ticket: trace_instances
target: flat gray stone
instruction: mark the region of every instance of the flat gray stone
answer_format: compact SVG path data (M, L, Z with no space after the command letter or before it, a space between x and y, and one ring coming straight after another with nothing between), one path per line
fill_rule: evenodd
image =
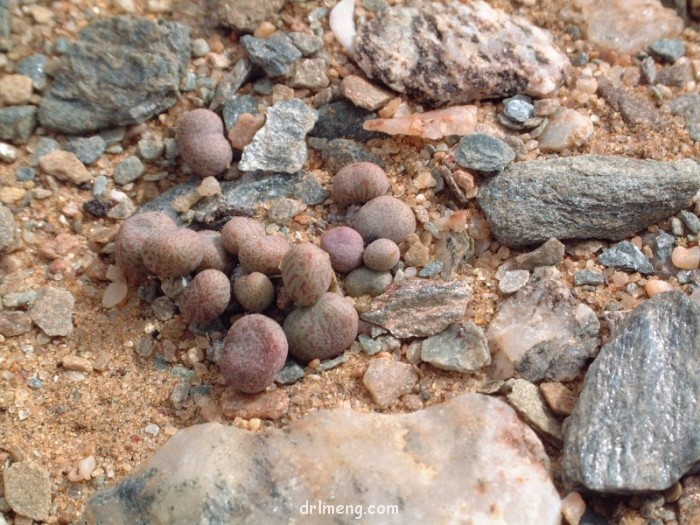
M16 144L21 144L26 142L30 137L34 131L37 125L37 107L32 105L25 105L23 106L13 106L0 109L0 139L10 141Z
M471 287L464 281L447 282L422 279L413 279L391 285L386 292L371 301L370 309L361 315L361 319L384 328L397 338L426 337L442 332L450 325L461 320L465 313L467 305L472 293Z
M608 156L581 156L513 163L501 174L487 180L479 189L478 201L488 220L493 234L503 244L514 247L540 243L552 237L559 239L583 239L592 238L621 240L650 225L666 219L689 206L691 199L700 187L700 167L692 160L665 162Z
M97 161L105 151L106 147L106 143L100 135L95 135L91 137L74 137L69 140L65 149L74 153L83 164L89 165Z
M589 269L582 269L584 270L577 271L574 275L574 284L577 286L582 286L586 285L593 286L597 286L605 284L605 276L601 273L597 271Z
M116 184L123 185L133 182L139 178L145 172L145 167L139 158L135 156L129 156L120 162L116 167L113 174L113 179Z
M14 463L5 469L3 477L4 483L4 495L11 509L17 514L38 521L48 521L51 504L51 483L48 472L42 467L26 461Z
M444 331L428 338L423 341L421 349L421 357L422 361L429 363L437 368L465 373L477 370L491 363L491 357L488 343L482 329L470 321L462 323L456 323Z
M511 405L535 431L549 441L559 446L562 441L562 427L559 421L550 410L542 394L537 386L523 379L511 379L506 384L506 388L510 390L506 396L508 401Z
M214 16L219 24L233 29L238 32L252 33L262 21L270 20L272 16L279 12L287 1L285 0L268 0L264 1L256 0L215 0L213 3L213 10Z
M608 493L627 493L663 490L671 486L700 462L700 442L697 436L700 418L700 308L682 292L661 293L637 307L622 323L588 370L576 409L566 421L564 428L565 438L562 464L565 481L570 485L581 485L588 489Z
M256 133L251 143L243 149L241 160L238 167L242 172L258 170L291 173L301 170L307 158L306 134L312 129L318 117L318 112L297 98L278 102L268 109L265 125Z
M39 291L32 307L28 312L33 322L47 335L51 337L58 336L67 336L71 334L73 330L72 316L75 304L75 300L70 291L46 286Z
M257 38L250 35L244 36L239 40L248 53L250 61L262 68L268 76L274 77L291 74L293 68L293 64L302 57L301 53L287 34L282 31L278 31L271 36L266 38Z
M603 251L599 257L599 261L603 266L617 268L634 272L639 272L643 274L649 274L654 272L654 267L647 257L634 245L628 241L623 241Z
M174 105L178 101L180 79L184 77L190 56L189 28L184 24L119 16L99 20L82 30L78 41L71 43L61 60L60 68L51 88L42 100L39 112L39 121L47 128L70 134L79 134L114 126L121 126L141 123Z
M16 223L15 224L14 216L8 207L0 204L0 253L4 252L9 247L12 245L14 239Z
M685 43L680 39L670 39L664 38L653 41L648 47L649 51L656 57L665 62L672 63L685 55L686 50Z
M90 498L84 516L85 524L122 524L223 523L238 525L303 523L307 525L362 523L372 525L474 523L486 524L559 525L561 501L550 478L548 458L540 441L504 402L479 394L462 394L451 401L409 414L369 414L340 409L319 411L291 423L287 428L252 432L214 422L182 429L148 461L115 486L102 489ZM342 507L342 512L318 511L318 503ZM383 512L370 513L370 505L384 505Z
M501 172L511 162L515 159L515 153L506 143L495 137L481 133L474 133L463 137L459 142L459 146L455 154L455 159L458 164L463 167L486 173L494 173Z
M362 266L351 271L346 277L344 281L344 288L346 293L352 297L359 297L365 295L370 295L374 297L382 294L392 282L393 278L390 272L380 272L372 270L364 266Z
M460 104L475 100L525 94L540 97L552 92L562 83L570 64L567 58L554 46L551 35L522 18L513 17L480 1L464 4L452 1L445 4L434 2L423 2L414 7L394 6L382 11L381 15L358 27L355 44L357 63L370 78L378 79L394 90L435 105Z

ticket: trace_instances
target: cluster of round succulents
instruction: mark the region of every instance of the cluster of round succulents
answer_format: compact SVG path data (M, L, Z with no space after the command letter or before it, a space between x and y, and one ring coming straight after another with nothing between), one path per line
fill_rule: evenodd
M177 143L180 154L185 163L197 174L202 177L215 176L225 171L232 162L233 154L231 146L224 134L224 125L220 117L213 111L201 108L188 112L179 122L177 137Z

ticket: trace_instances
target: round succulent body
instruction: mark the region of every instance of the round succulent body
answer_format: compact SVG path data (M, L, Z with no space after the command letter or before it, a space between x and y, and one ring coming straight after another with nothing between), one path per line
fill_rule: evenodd
M147 269L162 279L165 279L184 276L194 271L200 265L203 255L203 251L197 233L187 228L175 228L163 231L155 231L145 240L142 252L143 261Z
M308 306L317 302L329 288L334 275L329 256L327 252L308 242L292 246L286 254L280 265L282 279L287 296L298 306Z
M363 256L363 260L366 266L370 269L379 272L384 272L390 270L399 262L400 256L400 251L398 246L393 240L382 238L374 241L366 247Z
M181 312L188 322L199 324L205 324L214 320L222 314L228 306L231 295L231 288L229 278L222 272L215 269L207 269L197 274L181 294L178 301Z
M370 243L376 239L387 238L398 244L415 231L416 225L415 217L410 207L402 201L390 195L385 195L373 199L362 206L355 217L354 227L362 236L365 242Z
M364 241L359 233L355 230L346 226L340 226L335 228L328 230L321 235L320 247L329 254L332 268L339 273L345 274L362 265L364 246Z
M229 275L235 263L235 258L226 251L223 245L222 237L220 233L212 230L202 230L197 232L202 249L203 257L196 271L199 272L209 269L215 269Z
M284 366L288 351L288 344L284 332L278 323L268 317L258 314L251 314L241 318L232 325L224 340L224 345L218 363L226 383L236 390L246 393L256 393L264 390L273 383L276 375Z
M124 272L128 276L136 274L144 274L148 272L142 258L142 250L146 239L154 232L178 228L173 220L166 214L159 212L144 212L130 217L123 222L115 239L115 259L117 264Z
M249 272L259 272L268 275L276 275L280 272L279 267L290 246L287 240L282 237L272 235L248 238L245 243L239 246L238 254L239 262L244 269Z
M236 278L233 285L234 295L236 299L247 312L258 313L262 312L270 306L274 300L274 287L270 279L265 274L258 272L255 272Z
M287 316L284 323L284 331L288 340L290 353L297 358L306 362L316 359L329 359L337 356L349 348L357 336L358 330L358 314L350 301L337 294L331 293L325 293L315 305L298 307Z
M333 185L331 196L334 201L341 206L364 203L372 199L386 194L389 189L389 180L384 170L379 166L370 162L356 162L345 166L337 172L333 179Z
M226 170L232 161L232 147L224 135L224 126L220 117L215 112L202 108L189 112L181 119L178 126L177 143L182 159L194 172L202 177L215 176Z
M242 245L249 239L256 237L262 237L266 235L264 226L257 220L251 218L238 216L230 219L224 226L221 231L222 239L224 247L228 252L235 255L238 254L239 248Z

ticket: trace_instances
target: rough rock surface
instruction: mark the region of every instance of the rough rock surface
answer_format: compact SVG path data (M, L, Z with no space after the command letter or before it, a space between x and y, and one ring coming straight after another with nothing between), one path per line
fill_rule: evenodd
M700 461L700 443L697 438L697 429L700 424L700 307L681 292L671 292L658 295L637 307L626 319L589 368L576 409L565 425L565 440L562 464L565 478L570 484L580 484L591 490L616 493L664 490L672 485Z
M380 80L393 89L435 105L458 104L486 98L503 97L523 93L535 96L543 96L553 91L562 83L570 62L553 44L551 35L522 18L512 17L482 1L465 4L453 2L445 4L426 2L417 7L396 6L384 10L380 16L358 28L356 44L357 62L369 77Z
M430 337L423 341L421 349L421 360L427 362L440 369L461 372L468 372L477 370L491 363L491 357L487 341L482 329L472 322L468 321L464 323L456 323L443 332Z
M279 12L286 2L286 0L267 0L263 1L255 0L216 0L213 4L214 15L219 24L223 26L232 28L238 32L245 32L252 33L255 29L262 21L269 20L271 16Z
M536 271L528 284L501 304L486 333L492 352L492 372L495 377L505 379L517 375L529 381L550 380L570 380L576 377L586 360L595 356L599 339L600 326L595 313L592 309L572 297L569 287L561 280L559 272L555 268L545 267Z
M485 213L493 233L501 243L510 246L524 246L543 242L552 236L561 239L581 239L592 238L616 240L624 239L647 226L668 218L689 205L693 196L700 188L700 166L692 160L664 162L601 156L580 156L513 163L502 174L490 179L479 188L478 202Z
M306 135L313 127L318 117L318 112L298 99L292 99L285 101L280 101L268 109L265 125L255 135L252 142L244 148L238 168L242 171L253 171L257 170L295 173L302 168L307 158Z
M464 281L445 282L420 279L414 279L391 287L383 294L372 300L369 310L361 315L361 319L390 331L397 338L426 337L439 333L464 316L465 310L472 293L471 287Z
M560 499L548 475L549 461L538 438L505 403L480 394L464 394L447 403L409 414L391 415L353 413L346 410L319 411L291 424L288 429L255 433L216 423L197 425L180 431L151 459L116 486L100 490L89 501L84 520L88 524L178 523L283 524L296 522L308 524L357 523L356 509L364 510L361 523L386 525L424 522L439 525L458 522L490 524L553 525L560 523ZM327 515L309 506L320 501L327 504L349 506L344 514ZM398 513L369 514L369 505L398 505Z
M29 310L29 314L34 323L42 329L47 336L67 336L71 334L73 330L72 316L75 304L75 300L72 294L67 290L59 289L48 286L40 290L31 309Z
M50 90L43 99L39 111L39 120L43 126L60 132L79 134L113 126L122 126L143 122L174 105L180 95L179 86L180 80L185 74L190 52L189 27L180 23L121 17L111 17L94 23L81 31L79 40L71 44L61 60L60 70Z

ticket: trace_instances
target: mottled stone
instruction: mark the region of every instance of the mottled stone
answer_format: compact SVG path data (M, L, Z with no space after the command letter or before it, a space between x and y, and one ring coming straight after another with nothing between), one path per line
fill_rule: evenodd
M292 99L278 102L268 109L265 125L255 135L252 142L243 149L241 161L238 166L241 171L253 171L257 170L295 173L302 168L307 158L307 149L305 139L306 134L313 128L318 116L318 112L298 99Z
M463 394L446 403L408 414L357 413L342 409L317 411L282 428L251 432L216 423L197 425L181 430L148 461L115 486L100 489L88 502L84 517L85 523L136 524L213 523L282 525L297 521L310 525L328 524L330 520L347 524L359 521L358 512L362 512L362 522L371 525L478 523L516 523L520 525L556 525L560 523L560 499L550 479L548 458L540 441L504 402L479 394ZM310 506L320 503L343 506L343 515L330 516ZM396 513L368 514L369 505L397 505Z
M377 296L381 295L392 282L392 276L390 272L378 272L363 266L351 271L346 277L344 281L344 288L346 293L352 297L359 297L364 295Z
M329 85L329 80L326 73L328 68L325 58L308 58L300 60L294 64L293 73L288 86L295 88L319 90Z
M436 105L459 104L479 99L503 97L521 93L541 97L553 92L563 81L570 62L553 44L551 35L522 18L512 17L482 1L476 1L468 4L450 2L446 4L425 2L415 7L396 6L386 9L381 15L359 27L356 41L357 63L370 78L376 78L395 90Z
M238 417L245 419L257 418L262 419L277 420L287 413L289 406L290 399L287 393L280 389L276 389L255 394L247 394L233 390L235 389L227 389L222 395L221 401L222 411L224 416L231 419Z
M238 122L241 116L245 113L256 115L259 114L259 101L254 97L250 95L240 95L230 99L223 105L223 118L226 129L228 131Z
M349 75L344 77L341 84L341 88L343 95L356 105L367 110L372 111L376 110L387 104L394 96L394 94L379 87L356 75Z
M582 269L584 270L577 271L574 275L574 284L577 286L585 286L583 285L597 286L605 284L605 276L601 273L597 271L589 269Z
M573 157L519 162L510 165L502 174L488 180L479 189L478 201L488 220L492 232L501 243L510 246L525 246L542 242L551 237L562 239L580 239L593 238L619 240L627 237L651 224L664 220L688 206L693 196L700 188L700 168L696 162L689 160L666 162L599 156L579 156Z
M71 292L47 286L41 289L38 293L33 306L29 311L29 314L34 323L47 335L51 337L58 336L69 336L73 331L72 317L75 304L75 300Z
M95 135L91 137L74 137L69 140L66 146L66 150L74 153L83 164L91 164L97 161L102 155L106 148L106 141L99 135Z
M213 11L215 19L220 25L231 28L238 32L243 32L252 33L261 22L272 19L270 18L280 11L286 2L286 0L268 0L264 1L254 0L215 0L213 3Z
M330 140L340 138L349 139L364 143L372 139L381 137L381 133L366 131L363 127L365 121L376 118L376 114L362 108L358 107L347 101L342 100L324 105L318 108L318 120L309 135Z
M648 48L651 53L662 61L672 63L684 56L686 51L685 44L682 39L669 39L664 38L653 41L648 47Z
M648 98L639 95L630 90L616 86L609 80L604 77L598 77L598 92L607 103L616 111L620 113L624 122L630 127L635 128L642 126L661 126L664 121L659 111Z
M275 382L286 385L295 383L303 378L305 374L304 368L300 365L293 361L288 361L282 369L278 373L275 379Z
M565 245L555 238L550 238L538 248L532 251L521 254L507 261L503 266L508 270L533 270L538 267L547 266L554 266L558 264L563 260L565 252Z
M11 246L14 240L15 230L16 222L15 224L14 216L8 208L1 204L0 205L0 253L1 253Z
M515 159L515 153L505 142L493 136L481 133L473 133L462 138L459 143L459 147L455 154L455 160L460 166L482 172L489 173L494 173L501 172L511 162Z
M565 481L572 485L582 485L588 489L608 493L623 493L664 490L671 486L700 461L700 443L697 438L697 429L700 422L700 404L697 399L700 388L700 307L680 291L658 294L637 307L625 320L588 369L576 409L564 426L565 440L562 464Z
M648 258L634 245L628 241L623 241L602 252L599 257L599 261L602 265L645 274L649 274L654 272L654 268Z
M39 166L43 172L54 177L59 180L72 182L74 184L81 184L90 180L90 174L83 164L74 153L62 150L55 150L48 154L42 156L39 160Z
M488 343L482 329L469 320L463 323L456 323L444 331L428 338L423 341L421 349L421 360L428 363L440 369L461 372L471 372L490 364L491 358Z
M321 50L324 44L323 39L315 34L303 32L290 32L288 35L294 44L301 52L304 57L309 56Z
M538 138L539 148L543 153L554 152L561 152L567 149L570 150L575 149L585 144L593 135L594 130L591 119L587 116L575 110L567 108L560 108L550 117L547 124L542 133Z
M258 38L248 35L243 36L240 41L248 53L250 61L262 68L268 76L273 77L290 74L296 61L301 58L301 52L299 51L285 32L279 31L267 38Z
M527 284L531 273L527 270L510 270L505 272L499 281L498 288L501 293L508 295L513 294Z
M346 139L336 139L327 141L321 150L321 156L324 162L325 168L331 173L336 173L345 166L352 163L361 162L370 162L383 167L383 162L380 158L373 154L361 144L352 140Z
M141 123L174 105L178 101L180 79L185 76L190 53L189 28L183 24L161 20L157 22L125 16L117 16L97 21L82 30L78 41L69 44L51 88L42 100L39 112L39 118L43 126L63 133L78 134L110 127Z
M418 375L410 364L397 361L391 358L378 358L371 360L363 376L363 383L368 390L374 402L381 408L388 408L398 402L400 396L411 392L418 379Z
M15 337L31 331L32 327L32 321L30 317L27 313L20 311L0 311L0 334L6 337Z
M14 106L0 109L0 139L10 141L17 144L25 143L33 133L37 125L37 107L32 105L25 105L23 106Z
M19 516L23 516L38 521L48 521L51 508L51 483L48 472L40 466L27 461L15 462L5 469L3 474L4 488L4 495L11 509Z
M472 293L471 287L464 281L447 282L419 279L414 279L392 285L385 293L372 300L370 309L361 315L361 319L384 328L397 338L426 337L439 333L455 322L461 320L465 313L466 307Z
M118 164L114 170L113 179L116 184L125 185L135 181L144 173L145 167L139 158L135 156L128 156Z
M511 405L535 431L546 439L556 444L562 443L562 428L561 424L551 412L547 406L545 401L537 386L522 379L511 379L506 384L506 388L510 390L507 394L507 400Z
M486 333L492 352L492 375L502 380L516 375L529 381L550 380L570 380L576 377L587 360L595 355L598 347L600 326L596 316L592 309L573 298L568 287L560 278L559 272L553 268L543 268L536 271L528 284L511 297L502 302Z

